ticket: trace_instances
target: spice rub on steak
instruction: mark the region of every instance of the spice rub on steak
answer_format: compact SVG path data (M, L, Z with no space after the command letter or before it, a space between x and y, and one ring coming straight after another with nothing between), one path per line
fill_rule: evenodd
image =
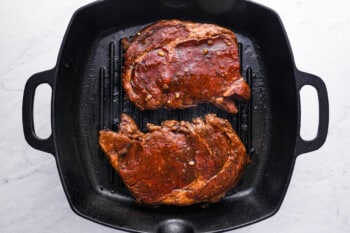
M148 26L137 33L130 43L124 43L126 48L122 81L123 86L129 99L141 110L165 108L172 109L181 109L195 106L204 102L209 102L231 113L237 113L237 109L233 100L250 100L250 88L240 74L240 65L236 35L228 29L211 24L205 24L174 20L162 20Z
M108 158L110 163L119 174L127 187L138 202L149 204L188 205L203 202L218 202L226 192L236 185L241 177L248 159L245 148L228 121L220 118L213 114L208 115L204 118L194 118L193 122L169 120L162 122L161 125L147 124L148 133L141 132L132 118L126 114L122 114L118 132L106 130L100 130L99 143Z

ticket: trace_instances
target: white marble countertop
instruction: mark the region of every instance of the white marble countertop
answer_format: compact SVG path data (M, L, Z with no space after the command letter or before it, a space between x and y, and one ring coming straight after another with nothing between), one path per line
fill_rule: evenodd
M93 223L74 214L68 204L61 185L53 156L31 148L23 138L21 114L23 90L26 80L34 73L52 68L55 64L59 48L68 23L74 11L92 0L30 0L1 0L0 5L0 126L0 232L12 233L23 232L29 233L48 232L119 232L112 229ZM350 103L348 99L350 87L350 67L349 63L350 47L350 4L344 0L314 0L304 1L256 0L260 3L270 7L279 13L288 34L298 68L322 77L328 88L330 107L330 124L328 138L324 146L318 150L298 157L287 194L280 210L276 215L262 222L240 229L234 232L279 232L292 233L296 232L323 233L333 232L342 233L350 232L350 157L347 150L350 150ZM45 87L36 102L39 135L49 135L49 88ZM303 133L309 137L315 134L315 113L317 109L311 97L312 91L306 89L302 102L307 106L303 108Z

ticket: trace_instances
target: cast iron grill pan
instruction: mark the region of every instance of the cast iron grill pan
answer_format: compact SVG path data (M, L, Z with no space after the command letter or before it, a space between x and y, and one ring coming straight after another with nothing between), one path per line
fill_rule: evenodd
M68 27L55 68L33 75L26 84L23 100L23 127L26 140L34 148L51 153L55 156L60 177L68 200L73 210L81 216L108 226L134 232L214 232L237 228L263 219L275 214L280 206L287 189L297 155L318 149L326 140L328 125L328 101L326 88L321 79L314 75L299 71L295 66L288 40L277 14L271 10L254 3L235 0L236 5L228 5L230 1L212 2L201 0L130 0L126 1L106 0L93 3L77 11ZM146 131L145 126L147 122L158 124L165 120L171 119L191 121L195 117L202 117L209 113L214 113L223 118L228 119L244 143L252 161L246 168L240 183L230 191L220 202L208 205L198 204L190 206L149 206L137 204L101 151L98 144L98 131L107 128L117 131L120 113L126 113L133 117L142 131ZM189 20L201 23L212 23L228 28L236 33L238 37L242 74L252 89L252 99L248 102L239 104L239 111L237 115L230 114L210 104L202 104L197 107L181 110L164 110L140 111L126 98L121 83L123 56L119 41L125 37L133 37L142 27L161 19L172 19ZM319 126L316 138L310 141L304 141L300 136L300 102L299 89L306 84L317 88L319 104ZM40 139L35 135L33 119L33 103L36 86L46 82L53 88L52 97L52 135L46 139Z

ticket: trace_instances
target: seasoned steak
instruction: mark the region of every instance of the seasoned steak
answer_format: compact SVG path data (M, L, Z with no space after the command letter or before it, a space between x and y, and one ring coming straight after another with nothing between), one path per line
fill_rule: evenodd
M129 99L141 110L165 108L172 109L181 109L195 106L204 102L210 102L231 113L237 113L237 109L233 100L250 100L250 88L241 76L236 34L229 30L212 24L204 24L175 20L163 20L152 24L140 31L126 47L124 68L122 82Z
M166 120L160 125L147 124L148 133L142 133L129 115L122 114L118 132L106 130L100 130L99 143L109 160L111 164L120 175L124 183L138 202L149 204L188 205L203 202L218 202L228 190L235 186L241 177L245 166L247 162L246 149L227 120L222 119L213 114L206 115L205 119L199 118L193 119L192 123L184 121Z

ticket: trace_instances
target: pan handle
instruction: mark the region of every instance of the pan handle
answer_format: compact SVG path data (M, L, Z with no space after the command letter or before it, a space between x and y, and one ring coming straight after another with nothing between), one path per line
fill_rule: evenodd
M300 113L299 116L298 127L298 131L296 143L296 155L301 155L299 154L305 153L316 150L321 147L324 143L326 139L328 131L329 119L329 106L327 90L325 85L322 79L312 74L307 73L299 71L296 72L296 77L298 92L299 93L301 88L305 85L310 85L314 87L317 91L319 107L319 120L317 134L315 138L311 140L304 140L300 135ZM299 99L300 101L300 94Z
M53 140L52 131L50 136L45 139L40 138L36 135L34 127L33 114L33 105L35 93L36 88L41 84L47 83L49 85L53 88L54 81L55 75L55 69L50 70L38 73L30 77L25 86L23 98L22 115L23 126L24 134L26 141L34 148L46 152L50 153L54 155L54 144Z

